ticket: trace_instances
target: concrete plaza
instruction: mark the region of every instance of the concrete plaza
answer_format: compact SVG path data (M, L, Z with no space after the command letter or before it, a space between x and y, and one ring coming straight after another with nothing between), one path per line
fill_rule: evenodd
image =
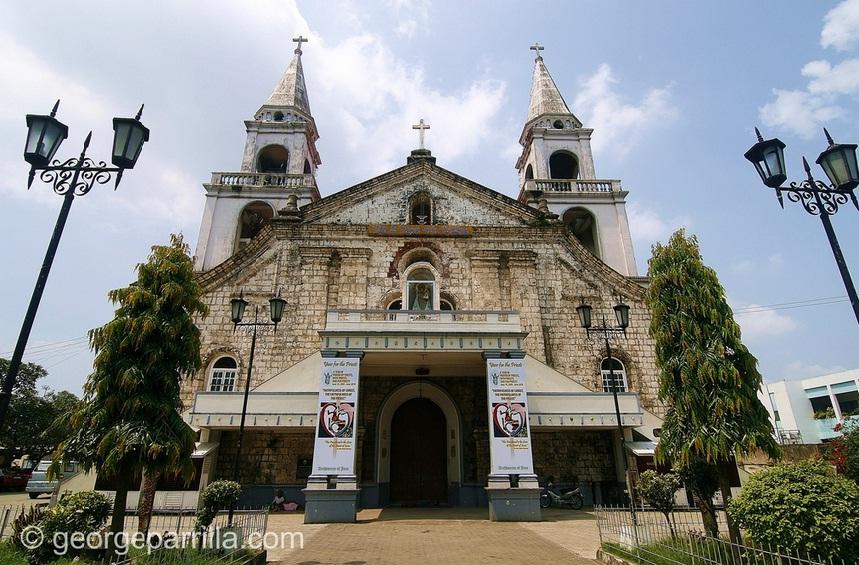
M487 510L482 508L387 508L362 510L358 515L358 523L352 524L304 525L302 514L273 514L269 516L268 532L300 532L304 539L304 548L284 548L268 550L268 562L288 564L404 564L433 562L465 564L502 563L566 563L576 565L593 564L599 544L599 536L594 516L590 512L555 509L545 510L543 522L523 523L489 522Z

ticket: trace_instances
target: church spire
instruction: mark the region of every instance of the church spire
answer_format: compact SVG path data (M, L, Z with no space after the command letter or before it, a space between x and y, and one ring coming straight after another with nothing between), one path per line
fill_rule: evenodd
M548 114L557 115L572 115L572 114L544 63L541 53L545 48L537 43L529 48L535 51L536 56L531 89L527 121L530 122L540 116Z
M293 58L276 87L263 106L288 108L296 110L307 118L311 118L311 114L301 58L302 53L301 44L309 40L301 36L291 40L297 43Z

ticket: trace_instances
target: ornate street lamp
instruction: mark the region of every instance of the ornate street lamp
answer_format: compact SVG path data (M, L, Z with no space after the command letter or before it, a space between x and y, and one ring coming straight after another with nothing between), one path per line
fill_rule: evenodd
M143 105L135 118L114 118L114 151L112 161L116 167L108 167L104 161L95 162L86 155L92 136L91 130L86 136L80 156L62 161L53 160L61 144L68 136L68 127L55 118L59 103L58 99L49 115L26 115L26 123L28 130L24 151L24 160L31 165L27 183L29 190L38 171L42 181L53 185L53 191L64 198L20 332L16 346L0 391L0 427L4 422L12 392L40 302L74 197L88 194L95 184L106 184L115 173L117 188L125 169L133 168L149 135L149 131L140 121Z
M257 327L273 327L275 333L278 325L282 320L283 315L287 302L280 295L280 290L277 295L269 299L270 318L271 322L259 321L259 306L254 304L254 320L250 322L242 322L244 314L249 302L243 298L243 290L238 297L231 299L230 310L231 320L234 325L234 332L239 326L252 328L252 337L247 374L243 395L243 400L236 454L233 470L233 480L239 483L239 473L244 437L248 401L251 384L257 334ZM230 505L228 517L228 527L232 527L235 509L235 501Z
M807 212L820 217L853 309L855 317L859 323L859 299L830 219L849 199L858 210L859 206L854 190L859 184L859 167L857 167L856 144L836 144L825 127L824 132L829 146L819 156L816 161L824 171L831 184L827 184L813 178L807 159L803 155L803 166L806 173L806 180L799 182L790 182L787 186L783 186L787 179L783 151L786 145L776 138L765 141L756 127L755 132L758 140L744 155L754 166L764 185L774 189L780 205L784 207L783 196L786 192L789 201L801 204Z
M635 502L625 446L625 438L618 396L618 384L614 369L614 360L611 349L610 338L614 336L626 336L626 330L629 326L629 319L630 307L621 300L613 308L617 322L617 326L609 325L603 315L601 324L596 326L592 325L592 307L583 301L576 309L578 314L581 327L586 330L589 337L593 334L602 336L609 364L609 375L614 402L617 428L619 434L626 481L630 500L630 506L633 522L636 523Z

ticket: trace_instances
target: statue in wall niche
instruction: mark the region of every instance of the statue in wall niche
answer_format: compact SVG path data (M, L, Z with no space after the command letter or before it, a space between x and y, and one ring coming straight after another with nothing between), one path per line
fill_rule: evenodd
M415 284L413 287L413 296L412 301L408 308L411 310L432 310L432 284Z

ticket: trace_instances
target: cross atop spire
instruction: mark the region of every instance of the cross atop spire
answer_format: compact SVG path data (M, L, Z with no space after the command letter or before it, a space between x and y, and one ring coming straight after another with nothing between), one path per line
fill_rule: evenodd
M301 48L301 44L305 42L309 42L309 40L302 36L300 35L296 38L294 38L291 40L297 44L295 51L294 49L294 53L300 55L303 53Z
M540 52L544 50L544 47L537 42L529 48L534 51L535 51L535 56L536 54L535 61L537 61L542 60L542 56Z
M413 125L412 128L419 131L419 149L425 149L425 131L431 128L430 124L426 123L422 117L417 124Z

